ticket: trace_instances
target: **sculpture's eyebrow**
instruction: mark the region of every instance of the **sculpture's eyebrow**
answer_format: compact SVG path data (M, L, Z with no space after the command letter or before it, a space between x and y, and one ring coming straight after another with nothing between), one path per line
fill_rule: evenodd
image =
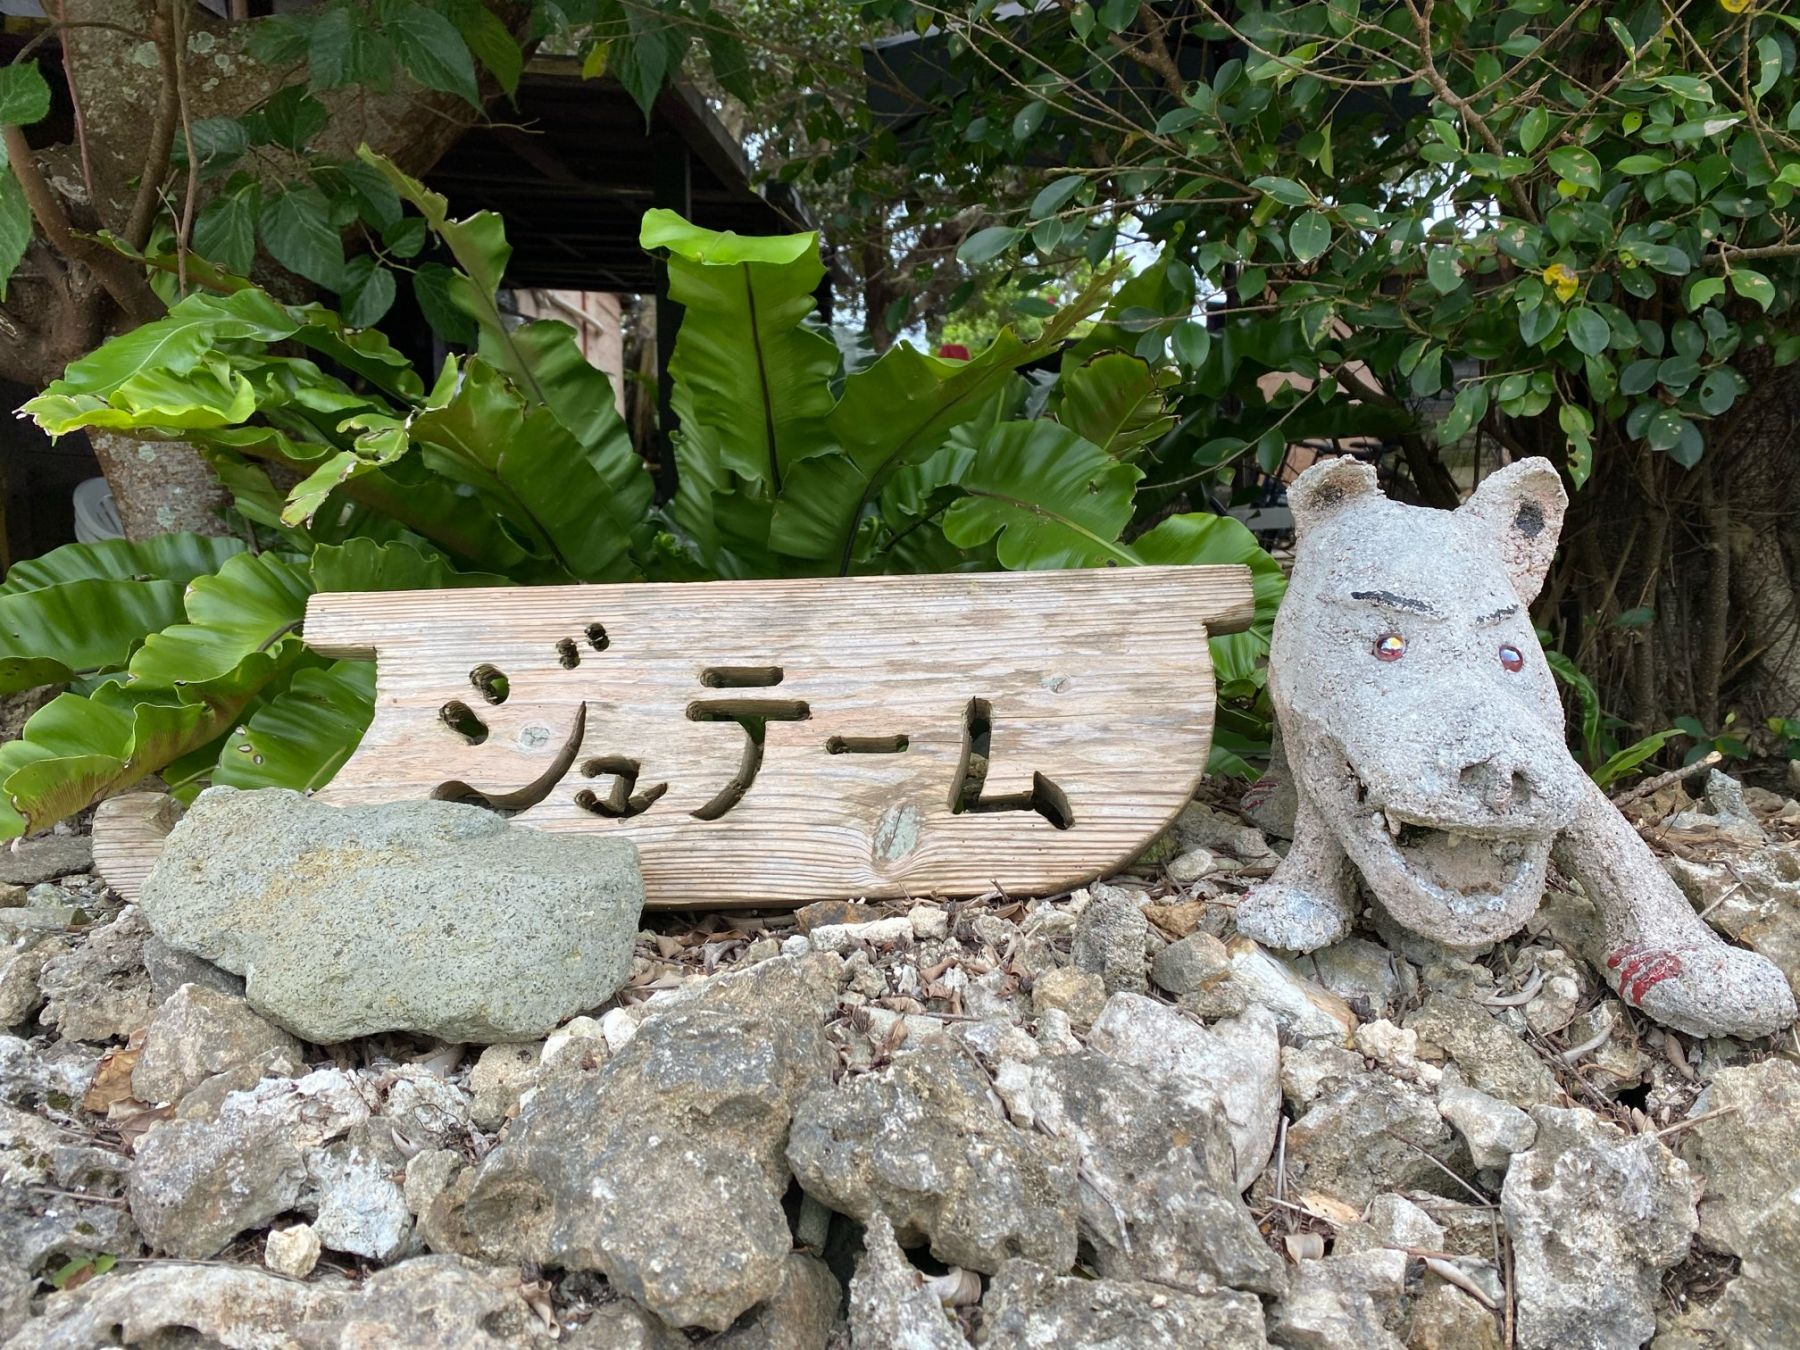
M1443 617L1436 608L1424 601L1399 595L1386 591L1358 591L1351 593L1350 599L1370 603L1388 608L1401 610L1437 618Z
M1519 612L1519 607L1516 603L1501 608L1488 614L1480 616L1474 621L1478 625L1486 625L1513 616Z

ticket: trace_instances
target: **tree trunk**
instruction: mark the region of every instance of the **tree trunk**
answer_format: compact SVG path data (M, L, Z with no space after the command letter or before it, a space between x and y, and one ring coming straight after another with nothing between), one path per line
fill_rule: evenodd
M1737 363L1751 386L1734 408L1708 426L1706 454L1694 468L1685 470L1665 455L1612 439L1604 445L1592 480L1574 495L1549 593L1558 596L1559 640L1594 682L1604 708L1629 720L1627 739L1666 727L1673 718L1691 714L1712 734L1736 711L1736 731L1754 731L1768 716L1800 717L1800 400L1800 365L1778 369L1741 353Z
M77 143L30 147L19 129L7 128L7 150L35 219L36 235L0 310L0 376L39 389L99 342L162 312L140 271L86 236L104 228L135 249L144 247L160 214L190 210L187 177L170 162L183 120L246 114L295 77L296 71L266 67L247 53L258 22L223 21L191 0L63 0L63 68L77 116ZM427 171L475 119L474 110L452 96L427 91L403 78L391 94L353 87L318 93L331 115L310 148L319 155L346 160L366 143L415 175ZM145 458L131 446L104 449L93 437L122 517L133 532L165 520L214 531L221 527L204 506L223 493L199 457L158 446ZM516 32L526 8L514 0L486 0ZM274 181L299 171L296 161L261 168ZM202 182L192 198L196 213L211 190ZM484 93L498 92L485 76Z
M91 431L88 437L112 491L127 538L136 541L161 533L185 531L207 535L222 535L230 533L220 514L231 496L196 450L185 442L141 440L111 432Z

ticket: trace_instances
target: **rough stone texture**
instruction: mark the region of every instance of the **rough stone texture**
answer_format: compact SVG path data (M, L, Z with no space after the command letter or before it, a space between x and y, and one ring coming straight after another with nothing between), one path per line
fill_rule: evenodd
M1066 1013L1072 1026L1087 1027L1099 1016L1106 1002L1106 987L1100 976L1072 967L1055 967L1037 974L1032 987L1032 1009L1039 1013L1056 1010Z
M1417 989L1416 973L1403 958L1383 946L1365 939L1353 937L1313 953L1311 959L1314 974L1320 984L1346 1001L1364 1018L1383 1018L1406 1002Z
M267 1075L291 1076L302 1072L305 1052L297 1040L253 1012L242 999L196 984L186 984L169 997L153 1016L131 1076L133 1095L149 1104L174 1103L215 1075L230 1075L235 1087L250 1087Z
M322 1243L312 1225L301 1223L281 1229L271 1230L264 1243L264 1264L270 1271L296 1279L304 1279L316 1265L322 1250Z
M938 1260L991 1273L1012 1256L1024 1256L1064 1270L1076 1257L1076 1180L1073 1147L1011 1125L994 1099L987 1074L956 1046L939 1040L898 1056L890 1066L811 1093L796 1110L787 1154L794 1173L806 1191L836 1211L866 1221L884 1212L907 1245L926 1240Z
M1763 956L1727 946L1699 919L1633 828L1574 762L1564 741L1561 697L1527 613L1552 559L1567 501L1557 471L1544 459L1519 460L1487 478L1457 511L1402 506L1381 494L1373 467L1344 457L1315 464L1288 488L1297 532L1296 565L1273 632L1269 686L1296 801L1294 844L1273 875L1236 907L1239 931L1275 946L1309 951L1344 939L1357 908L1354 878L1358 872L1387 915L1414 933L1456 949L1505 939L1524 925L1542 898L1550 855L1582 884L1604 921L1604 974L1627 1001L1667 1024L1698 1035L1764 1036L1795 1019L1794 995L1777 967ZM1284 785L1265 778L1265 796Z
M17 1104L59 1101L65 1108L82 1096L93 1077L97 1052L80 1053L85 1047L66 1042L56 1047L44 1047L14 1036L0 1034L0 1099Z
M920 1275L901 1251L888 1218L878 1212L870 1217L864 1232L864 1248L849 1288L849 1325L852 1350L968 1350L968 1342L951 1323L935 1294L924 1286Z
M522 1096L536 1081L540 1066L540 1058L546 1054L546 1047L536 1042L491 1045L484 1049L470 1074L469 1085L473 1098L469 1118L481 1129L495 1131L517 1111Z
M1775 962L1791 984L1800 984L1800 844L1781 842L1751 851L1736 851L1726 860L1701 860L1672 855L1662 859L1663 865L1698 911L1715 927Z
M1124 990L1141 992L1148 987L1145 958L1149 924L1141 909L1144 897L1140 892L1126 888L1096 885L1093 897L1078 917L1070 956L1076 968L1101 976L1108 994Z
M120 1270L49 1298L42 1316L29 1321L7 1344L7 1350L89 1350L103 1346L221 1346L236 1350L291 1350L295 1343L287 1329L337 1312L349 1290L343 1282L303 1283L250 1267L211 1267L170 1264Z
M1785 1059L1773 1058L1751 1065L1720 1070L1690 1113L1725 1112L1700 1122L1679 1136L1679 1154L1706 1180L1699 1206L1699 1243L1741 1257L1741 1267L1716 1303L1690 1313L1683 1331L1695 1346L1747 1346L1771 1350L1800 1344L1800 1067ZM1684 1350L1689 1343L1672 1336L1658 1338Z
M91 837L84 835L67 835L51 833L20 842L17 847L0 850L0 885L30 886L75 873L90 871L92 867Z
M173 1120L157 1125L139 1141L128 1191L131 1214L153 1247L173 1255L199 1260L213 1256L241 1231L264 1224L297 1205L307 1184L306 1151L337 1138L368 1119L369 1109L354 1078L340 1070L320 1070L297 1080L269 1079L226 1098L215 1121Z
M0 1338L23 1318L37 1283L70 1261L104 1252L119 1257L140 1257L143 1245L134 1224L116 1203L128 1159L99 1148L70 1142L71 1135L31 1112L0 1105Z
M479 1170L462 1219L488 1254L571 1269L603 1271L612 1284L675 1326L697 1325L719 1330L779 1288L792 1239L781 1203L788 1179L783 1154L795 1101L829 1076L832 1059L821 1024L836 994L836 957L817 956L768 960L744 972L710 980L658 1007L624 1048L597 1073L555 1078L541 1087Z
M1267 860L1272 852L1262 830L1244 824L1239 819L1201 803L1189 803L1177 817L1166 834L1178 853L1202 847L1244 861Z
M627 976L643 895L634 846L615 836L545 833L514 827L505 818L475 807L447 802L410 802L371 807L332 807L280 788L246 792L216 786L202 793L176 828L144 885L141 907L164 942L246 976L246 997L256 1010L310 1042L328 1043L381 1031L410 1029L451 1041L513 1041L544 1034L565 1017L605 1001Z
M1333 1254L1338 1255L1387 1247L1439 1251L1444 1250L1445 1234L1443 1227L1418 1205L1402 1196L1390 1193L1378 1196L1369 1204L1365 1221L1339 1230L1332 1248Z
M983 1325L976 1344L984 1350L1041 1350L1046 1347L1081 1347L1085 1350L1255 1350L1266 1345L1261 1304L1252 1294L1232 1291L1176 1292L1156 1284L1066 1276L1018 1258L1003 1265L982 1301Z
M401 1187L394 1182L390 1168L369 1150L356 1144L341 1143L309 1152L306 1161L307 1177L317 1189L317 1216L312 1224L320 1242L327 1248L385 1262L399 1256L412 1232L412 1219Z
M125 1039L148 1022L151 1009L150 986L143 964L143 947L150 929L136 906L125 909L114 921L93 931L85 941L47 962L39 979L46 1006L39 1019L68 1039L94 1041Z
M1561 1100L1562 1093L1548 1067L1518 1035L1500 1024L1489 1012L1465 999L1437 993L1406 1019L1405 1027L1418 1033L1422 1042L1439 1048L1454 1061L1471 1086L1514 1106L1523 1108Z
M842 1328L844 1290L825 1263L798 1251L787 1257L783 1282L777 1293L722 1332L705 1339L708 1350L825 1350L842 1342L835 1339ZM620 1299L598 1309L593 1317L559 1343L568 1350L690 1350L694 1342L630 1300Z
M1382 1191L1421 1191L1457 1195L1461 1188L1432 1160L1432 1156L1455 1167L1454 1138L1428 1092L1373 1071L1347 1077L1322 1093L1307 1112L1288 1128L1286 1145L1287 1184L1304 1192L1317 1192L1360 1209ZM1272 1190L1273 1175L1265 1172L1256 1191Z
M1207 1025L1142 995L1118 994L1111 999L1090 1033L1090 1045L1115 1059L1138 1068L1172 1091L1193 1111L1204 1112L1217 1106L1228 1126L1235 1160L1233 1169L1239 1191L1247 1188L1268 1162L1274 1147L1281 1106L1279 1038L1274 1017L1260 1006L1246 1011L1241 1017Z
M1800 1066L1787 1059L1773 1058L1754 1064L1720 1070L1691 1108L1693 1117L1720 1110L1723 1114L1699 1122L1678 1136L1678 1154L1703 1177L1706 1185L1699 1204L1699 1238L1708 1248L1746 1257L1758 1246L1757 1232L1771 1212L1794 1203L1790 1193L1800 1187Z
M1238 1193L1231 1139L1219 1104L1212 1100L1199 1106L1157 1086L1141 1072L1092 1050L1044 1057L1030 1066L1030 1092L1037 1130L1074 1146L1080 1181L1080 1227L1101 1276L1143 1280L1189 1290L1208 1291L1218 1284L1273 1294L1285 1286L1282 1263L1264 1241Z
M398 1153L405 1157L421 1149L465 1143L469 1126L469 1095L422 1065L404 1065L392 1071L387 1083L380 1124L393 1134Z
M1345 1001L1240 934L1226 945L1233 961L1233 983L1241 989L1249 1001L1267 1009L1274 1016L1281 1032L1297 1042L1324 1041L1348 1045L1358 1019Z
M1468 1294L1434 1277L1412 1302L1406 1332L1407 1350L1503 1350L1502 1334L1496 1316Z
M1478 1090L1459 1084L1444 1083L1439 1086L1438 1099L1440 1111L1462 1136L1476 1167L1483 1168L1505 1168L1513 1155L1529 1149L1536 1139L1537 1127L1531 1117L1517 1107Z
M1630 1137L1586 1110L1539 1107L1531 1112L1540 1127L1535 1147L1514 1157L1502 1190L1502 1212L1513 1246L1518 1345L1526 1350L1636 1350L1655 1330L1653 1306L1660 1271L1685 1256L1697 1224L1691 1170L1652 1136Z
M1407 1256L1398 1250L1379 1248L1368 1251L1299 1262L1294 1270L1288 1291L1270 1311L1266 1329L1271 1344L1290 1350L1401 1350L1402 1343L1390 1328L1398 1315L1405 1284Z
M45 964L68 953L68 944L52 933L28 932L19 934L6 948L0 950L0 1029L11 1028L24 1022L42 1006L43 998L40 981Z
M403 1346L410 1350L504 1350L541 1341L548 1348L555 1338L524 1297L518 1270L488 1266L454 1255L431 1255L413 1259L371 1274L335 1314L292 1328L293 1343L305 1350L365 1350Z
M1165 946L1156 955L1152 963L1151 978L1158 988L1177 996L1195 994L1231 977L1231 960L1223 942L1210 934L1198 931Z
M242 978L188 953L177 951L152 934L144 943L143 958L150 982L152 1003L159 1006L184 984L196 984L241 998L245 989Z
M803 1253L793 1251L786 1259L781 1287L767 1302L706 1343L710 1350L825 1350L842 1323L843 1288L824 1262Z

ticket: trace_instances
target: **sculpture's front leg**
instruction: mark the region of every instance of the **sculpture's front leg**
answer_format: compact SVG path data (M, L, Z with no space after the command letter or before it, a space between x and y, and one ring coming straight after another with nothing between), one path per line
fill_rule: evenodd
M1270 878L1250 891L1236 909L1236 924L1239 931L1268 946L1308 952L1341 941L1350 930L1355 913L1355 875L1346 854L1303 787L1299 792L1292 847Z
M1553 856L1563 870L1578 879L1604 922L1606 949L1601 961L1606 979L1623 1000L1661 1022L1694 1035L1760 1037L1782 1029L1797 1016L1794 995L1781 971L1762 955L1729 945L1701 920L1636 831L1598 787L1592 785L1570 826L1557 839Z

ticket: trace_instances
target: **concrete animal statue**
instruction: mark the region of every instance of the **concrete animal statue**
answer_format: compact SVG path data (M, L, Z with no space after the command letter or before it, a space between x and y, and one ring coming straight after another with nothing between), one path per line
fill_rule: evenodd
M1293 576L1274 628L1269 683L1297 801L1293 847L1273 875L1239 905L1238 929L1271 946L1308 952L1345 937L1357 908L1356 876L1398 925L1449 947L1478 948L1522 928L1543 895L1549 860L1580 882L1604 925L1603 974L1622 999L1663 1023L1696 1035L1762 1036L1795 1019L1794 995L1778 968L1761 955L1726 944L1700 919L1636 832L1568 753L1556 687L1527 613L1552 559L1567 502L1556 471L1542 458L1515 463L1494 474L1455 512L1412 507L1388 500L1368 465L1340 458L1307 469L1289 490L1298 540Z

